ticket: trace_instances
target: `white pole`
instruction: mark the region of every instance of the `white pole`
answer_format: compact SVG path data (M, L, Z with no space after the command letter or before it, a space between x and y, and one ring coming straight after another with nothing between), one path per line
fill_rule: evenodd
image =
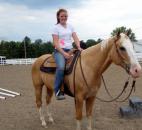
M5 97L1 96L0 95L0 99L7 99Z
M0 88L0 90L11 93L11 94L18 95L18 96L22 94L12 91L6 89Z
M6 93L2 92L0 92L1 95L12 96L10 97L15 97L16 95Z
M27 57L26 46L25 39L25 37L23 43L24 41L24 46L25 56L25 60Z

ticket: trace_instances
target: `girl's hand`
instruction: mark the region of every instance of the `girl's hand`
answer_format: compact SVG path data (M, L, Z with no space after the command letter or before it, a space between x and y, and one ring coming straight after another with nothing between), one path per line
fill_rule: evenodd
M65 52L63 54L66 59L70 59L71 57L71 55L69 53Z
M84 50L80 47L76 48L80 51L82 51Z

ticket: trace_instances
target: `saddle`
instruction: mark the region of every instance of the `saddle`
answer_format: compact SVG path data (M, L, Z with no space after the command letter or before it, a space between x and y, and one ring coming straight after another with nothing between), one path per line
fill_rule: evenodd
M40 68L41 71L46 73L53 74L55 73L56 69L56 65L53 55L52 55L48 57L47 57L43 63ZM72 54L72 57L66 61L65 70L65 75L69 75L72 71L74 66L74 64L78 58L80 54L80 51L75 49L72 49L72 50L68 52L71 56Z
M65 70L65 75L67 75L71 74L71 73L73 69L74 65L78 59L78 56L79 58L81 52L79 50L73 49L72 50L68 52L68 53L72 55L72 57L66 61ZM53 55L52 55L48 57L47 57L43 63L40 67L40 71L51 74L54 74L56 71L56 65ZM63 88L62 88L65 94L70 95L68 96L74 97L74 93L72 93L69 86L64 82L63 83Z

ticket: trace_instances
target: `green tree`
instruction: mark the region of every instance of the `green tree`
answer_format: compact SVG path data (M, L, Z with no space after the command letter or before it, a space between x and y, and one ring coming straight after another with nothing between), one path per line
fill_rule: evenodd
M8 42L3 40L2 39L0 46L0 56L4 56L9 57L8 48Z
M50 54L54 51L54 47L52 42L48 41L47 44L47 53Z
M103 40L99 38L100 39L97 39L96 43L98 44L99 43Z
M129 32L128 34L129 38L133 41L137 41L136 38L135 33L133 33L131 28L129 28L127 29L126 27L122 26L123 27L118 27L112 31L111 35L113 36L117 34L119 31L124 33Z
M24 57L29 58L33 58L38 57L44 54L50 54L54 51L54 47L52 42L48 41L43 43L44 42L40 39L34 40L36 41L32 43L30 38L27 36L22 40L24 41L17 41L19 42L13 41L0 41L0 56L6 56L6 58L26 58ZM94 45L98 44L101 40L102 39L99 39L96 41L92 39L90 39L85 42L83 40L81 41L80 42L82 48L86 49L86 48L91 46ZM73 42L73 46L75 47L75 45ZM26 56L25 54L26 51Z
M42 44L42 39L36 39L35 42L35 44Z
M23 41L24 42L28 45L29 44L31 44L31 39L27 36L26 35Z
M92 46L98 44L99 42L92 39L88 39L86 42L86 44L87 48Z

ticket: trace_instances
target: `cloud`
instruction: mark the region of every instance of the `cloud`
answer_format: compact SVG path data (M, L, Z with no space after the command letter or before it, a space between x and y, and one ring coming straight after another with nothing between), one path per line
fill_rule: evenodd
M86 3L85 2L84 7L81 7L80 10L72 9L72 17L74 18L71 23L75 23L77 29L79 26L79 32L81 32L81 35L83 39L87 39L87 37L95 38L98 37L106 38L109 37L112 30L116 28L116 27L125 26L128 28L132 28L136 34L136 35L138 38L142 38L140 33L138 32L136 28L142 27L141 26L142 18L141 19L142 13L141 4L140 0L130 0L132 1L127 0L123 1L125 0L99 0L93 1L95 0L89 0L89 3L87 0ZM141 28L141 32L142 32L142 28Z
M47 39L49 38L48 33L50 29L50 24L51 26L54 22L55 24L55 15L53 11L51 9L50 11L46 10L36 10L30 9L25 6L14 5L6 4L2 4L4 5L0 5L0 20L1 18L0 25L0 29L1 27L0 33L2 36L3 37L7 37L7 39L14 40L14 39L18 40L23 39L26 35L32 38L32 39L41 38ZM53 20L50 20L51 19Z
M110 37L110 34L115 27L125 26L128 28L132 28L138 39L142 39L142 25L141 27L142 19L142 11L141 7L140 0L112 0L87 0L89 1L81 0L74 0L70 1L64 0L59 4L59 0L43 0L39 1L31 0L25 0L21 1L17 0L0 0L0 38L4 38L10 40L21 40L27 35L33 40L40 38L44 40L51 40L51 34L53 25L56 23L56 12L60 7L61 5L66 8L69 12L69 18L68 22L73 25L81 40L86 40L90 38L94 39L99 38L106 38Z
M80 5L81 4L80 0L0 0L1 3L8 3L14 5L21 5L25 6L29 8L37 9L50 8L65 7L76 7Z
M10 0L4 1L6 0L0 0L0 29L1 40L4 36L4 39L15 40L19 40L23 39L23 37L27 35L33 39L34 40L37 38L41 38L45 40L49 39L50 41L51 39L51 33L52 27L56 22L56 12L59 8L63 7L68 9L71 8L75 8L75 6L80 5L81 7L81 2L79 2L79 0L74 1L69 1L63 0L59 2L59 0L53 0L55 1L47 0L25 0L21 1L17 0Z

